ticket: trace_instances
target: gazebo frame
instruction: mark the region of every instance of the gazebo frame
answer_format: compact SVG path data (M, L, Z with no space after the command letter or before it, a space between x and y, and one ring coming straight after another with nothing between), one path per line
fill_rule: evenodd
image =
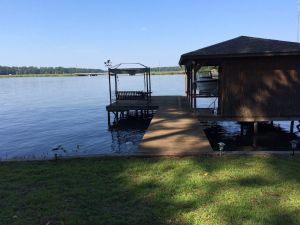
M152 105L152 101L151 97L152 93L151 88L151 77L150 68L142 64L138 63L121 63L108 69L109 88L109 92L110 104L106 106L106 108L108 115L108 125L110 128L110 113L113 113L117 122L120 118L124 118L125 114L130 115L130 112L134 111L136 115L149 116L149 112L157 109L157 106ZM144 90L132 91L134 90L126 91L118 91L118 74L127 74L132 76L138 74L143 74ZM114 89L111 88L114 87Z
M151 101L151 77L150 68L140 63L122 63L108 69L109 87L110 104L114 103L112 96L115 95L115 102L117 103L118 101L127 100L140 100L145 101L148 103L152 102ZM132 76L138 74L143 74L144 78L144 90L142 91L119 91L118 88L118 84L117 77L118 79L118 74L128 74ZM126 68L120 68L125 65L129 65L130 67ZM114 84L112 84L112 77L114 77ZM114 85L114 94L112 90L112 89L112 85ZM131 67L131 66L135 66L133 65L137 65L140 67Z

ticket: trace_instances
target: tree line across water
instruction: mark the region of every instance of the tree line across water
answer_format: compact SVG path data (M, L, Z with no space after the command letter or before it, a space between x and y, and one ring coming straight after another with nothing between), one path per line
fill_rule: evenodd
M16 75L37 74L35 75L42 74L63 74L94 73L100 73L105 72L105 71L101 69L79 68L75 68L55 67L36 67L30 66L28 67L24 66L20 67L12 66L13 67L5 66L0 66L0 75ZM159 74L162 73L174 72L183 73L185 69L178 66L174 66L172 67L153 67L151 68L151 72Z
M21 67L11 66L13 67L5 66L0 66L0 76L2 75L4 77L9 76L7 75L20 76L24 75L31 76L64 76L85 74L94 73L103 73L107 72L106 70L98 69L83 68L79 68L71 67L73 68L57 67L35 67L31 66L27 67L23 66ZM154 75L167 74L183 74L185 71L184 67L174 66L171 66L167 67L152 67L150 72ZM198 73L203 74L208 74L210 70L215 67L208 66L206 66L201 68L198 72Z
M75 68L55 67L32 67L34 66L26 67L17 67L13 66L13 67L4 66L0 66L0 75L12 75L39 74L65 74L84 73L100 73L104 72L103 70L99 69L79 68Z
M170 67L153 67L151 68L151 72L171 72L169 71L173 72L177 72L175 71L179 72L184 71L184 68L182 68L178 66L174 66Z

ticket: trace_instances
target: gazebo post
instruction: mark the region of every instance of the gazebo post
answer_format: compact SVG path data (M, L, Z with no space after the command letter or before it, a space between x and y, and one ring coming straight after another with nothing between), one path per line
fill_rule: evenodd
M149 92L150 98L150 103L151 101L151 97L152 93L150 92L152 92L151 87L151 75L150 68L148 68L149 84L149 90L150 94Z
M111 90L111 79L110 75L111 77L110 73L110 69L108 69L109 85L109 93L110 101L110 105L112 103Z
M147 115L149 112L149 90L148 81L148 77L147 72L144 72L144 81L146 82L146 86L147 100Z
M144 76L146 76L146 83L147 97L147 101L149 101L148 91L149 92L148 80L147 71L146 73L145 71Z
M118 92L117 83L117 74L116 73L114 74L115 78L115 93L116 103L117 101L117 90Z

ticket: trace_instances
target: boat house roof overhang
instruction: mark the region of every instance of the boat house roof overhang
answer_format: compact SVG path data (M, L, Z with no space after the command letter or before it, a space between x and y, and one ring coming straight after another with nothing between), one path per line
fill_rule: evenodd
M300 56L300 43L259 38L245 36L241 36L236 38L213 45L184 54L180 57L179 65L203 64L201 65L210 64L212 65L221 63L224 59L229 58L236 58L259 57L282 56Z

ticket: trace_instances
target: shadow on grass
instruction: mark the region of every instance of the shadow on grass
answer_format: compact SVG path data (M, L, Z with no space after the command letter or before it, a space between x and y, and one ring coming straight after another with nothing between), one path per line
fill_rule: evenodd
M300 224L299 209L296 205L300 201L299 186L299 159L291 160L287 158L265 157L230 157L218 158L203 157L199 158L165 159L93 159L68 160L53 162L14 163L3 163L0 167L0 220L5 224L79 224L173 224L177 225L200 224L283 224ZM287 193L287 187L291 190L292 194Z
M241 186L250 187L259 187L269 185L271 184L270 181L262 177L255 175L255 176L240 178L236 180L237 184Z
M209 164L205 163L202 159L194 159L200 168L211 174L219 173L220 176L217 176L208 182L206 189L207 201L213 203L214 215L219 219L213 224L300 224L300 192L298 188L300 188L300 158L296 157L292 158L288 157L225 157L224 159L216 158L208 160ZM235 194L235 199L232 198Z

